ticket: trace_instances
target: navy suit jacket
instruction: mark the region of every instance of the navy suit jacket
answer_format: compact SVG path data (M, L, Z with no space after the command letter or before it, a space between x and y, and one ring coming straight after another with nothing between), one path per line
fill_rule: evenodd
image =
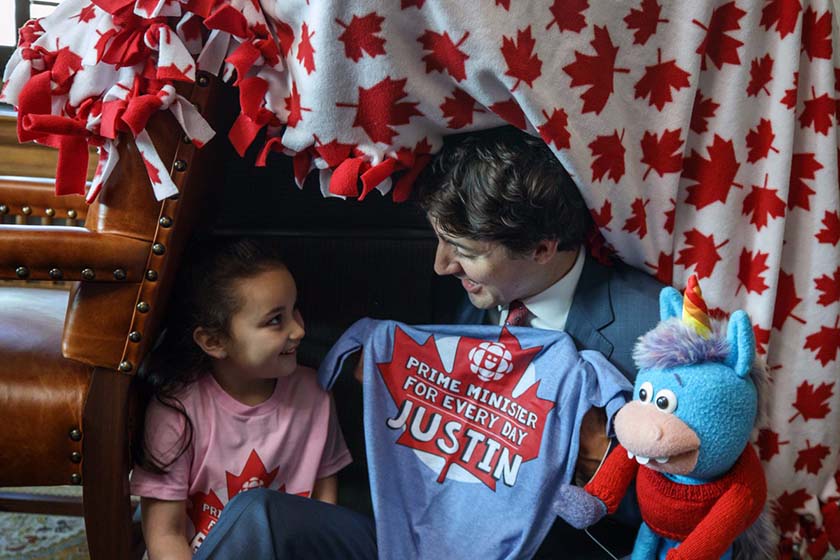
M649 275L623 263L606 266L587 255L582 273L575 291L565 330L574 340L579 350L586 349L599 351L633 383L636 376L636 368L632 358L632 351L638 337L654 327L659 321L659 294L664 285ZM477 309L467 299L457 315L455 323L468 324L485 323L487 310Z

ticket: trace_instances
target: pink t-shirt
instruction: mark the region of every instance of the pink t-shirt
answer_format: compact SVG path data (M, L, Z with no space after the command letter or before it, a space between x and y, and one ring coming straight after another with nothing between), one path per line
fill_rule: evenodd
M262 486L303 496L310 496L316 480L333 475L352 461L339 428L332 399L318 384L314 370L301 368L291 376L278 379L273 394L264 402L256 406L248 406L236 400L223 390L211 375L203 375L180 394L179 399L193 424L193 441L183 454L169 467L165 475L156 475L135 466L131 479L131 494L163 500L188 500L187 512L190 522L187 537L195 551L217 520L225 504L239 492ZM159 461L168 461L178 452L185 423L183 416L153 399L148 408L146 419L146 445Z

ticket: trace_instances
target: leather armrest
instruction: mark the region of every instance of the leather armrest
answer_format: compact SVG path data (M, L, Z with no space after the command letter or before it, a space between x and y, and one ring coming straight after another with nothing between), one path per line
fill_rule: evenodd
M82 227L0 225L0 279L61 280L78 280L104 282L141 282L150 252L150 242L118 235L94 232Z
M55 195L55 181L51 179L44 179L25 177L0 176L0 215L25 216L53 218L66 218L84 220L88 209L84 197L76 195L59 196Z

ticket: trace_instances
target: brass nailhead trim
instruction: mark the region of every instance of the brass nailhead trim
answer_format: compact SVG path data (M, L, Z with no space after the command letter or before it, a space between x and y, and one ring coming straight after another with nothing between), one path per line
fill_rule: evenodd
M162 216L159 220L160 227L167 228L171 227L173 222L171 218L167 216Z
M149 311L150 309L150 305L146 302L142 301L137 304L137 310L141 313L145 313Z
M95 271L90 268L86 268L81 271L81 275L84 280L90 281L95 279Z
M184 136L183 135L182 140L183 143L188 145L192 143L190 138L188 136Z
M3 204L0 204L0 215L4 215L8 213L9 209L7 205Z
M179 159L175 161L174 168L176 171L181 172L185 171L187 167L187 164L185 160Z
M146 275L145 275L147 280L152 281L156 281L158 277L158 273L156 271L152 270L147 270Z
M69 219L74 219L77 217L77 213L75 210L71 209L72 210L68 210L67 215Z
M29 269L27 267L23 266L18 266L15 271L18 278L24 279L28 277L30 273Z
M71 453L70 457L70 461L77 464L81 462L82 458L82 457L81 453L75 451Z
M125 270L120 268L113 270L113 275L116 280L125 280L127 276Z
M132 362L128 361L123 361L119 364L118 368L120 372L126 373L130 372L133 368Z
M76 485L80 485L82 481L81 475L77 473L72 473L71 476L70 481L71 479L71 484Z
M46 208L45 211L46 216L49 217L54 217L55 215L55 210L52 208Z
M164 245L159 243L154 243L152 246L152 252L157 255L162 255L164 254L166 249Z
M142 334L138 331L134 331L130 332L129 337L128 337L130 341L136 343L141 341L142 339Z
M30 206L26 205L24 206L23 206L21 210L23 214L28 216L29 215L32 213L32 209Z
M197 84L201 87L205 87L209 84L209 80L207 76L202 74L200 74L197 79Z
M58 268L53 268L49 270L49 275L51 279L55 280L59 280L63 278L63 272Z
M69 435L70 439L74 441L80 441L82 437L82 435L81 431L77 428L74 428L70 430Z

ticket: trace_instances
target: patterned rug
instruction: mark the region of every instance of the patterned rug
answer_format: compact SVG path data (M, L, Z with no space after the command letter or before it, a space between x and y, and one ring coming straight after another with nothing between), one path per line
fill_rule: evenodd
M89 556L85 537L84 522L82 517L0 512L0 560L88 560ZM5 490L54 495L81 496L81 488L76 486L61 486L59 487L36 487L9 489Z
M88 560L89 558L85 535L83 518L78 517L53 516L34 514L0 513L0 560Z

